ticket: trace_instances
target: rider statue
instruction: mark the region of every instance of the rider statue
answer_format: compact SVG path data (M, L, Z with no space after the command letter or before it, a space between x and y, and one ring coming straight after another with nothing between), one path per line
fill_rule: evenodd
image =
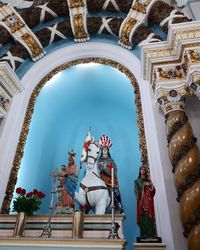
M110 194L111 196L111 184L112 186L111 179L112 179L111 174L111 169L113 166L114 170L114 199L115 209L115 213L118 213L123 214L124 212L121 200L117 175L117 167L114 161L111 157L109 150L109 149L112 145L112 143L108 136L104 135L100 137L101 153L101 154L98 160L97 164L100 174L101 179L103 180L108 188ZM107 213L111 213L111 209L109 209L108 208Z
M59 180L59 185L56 189L58 200L55 212L57 214L64 214L73 213L74 209L74 201L75 193L77 182L77 173L78 169L76 165L75 164L74 159L76 154L72 149L68 154L68 162L67 166L63 165L61 165L61 171L58 176Z

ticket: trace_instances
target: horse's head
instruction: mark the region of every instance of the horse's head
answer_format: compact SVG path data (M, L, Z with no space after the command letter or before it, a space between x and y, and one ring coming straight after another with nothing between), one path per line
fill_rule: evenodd
M100 146L98 141L93 141L95 142L91 142L88 149L88 157L90 157L96 160L98 156L100 150Z
M81 156L80 163L81 165L84 162L88 162L86 161L90 158L93 158L95 162L97 158L100 150L100 146L98 141L94 141L94 139L92 139L92 140L85 143L83 148Z

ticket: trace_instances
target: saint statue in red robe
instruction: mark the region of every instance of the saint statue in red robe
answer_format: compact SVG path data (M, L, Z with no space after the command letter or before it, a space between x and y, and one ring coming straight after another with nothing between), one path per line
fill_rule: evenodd
M137 198L137 223L140 228L140 236L143 237L156 237L155 213L154 210L154 203L153 199L155 194L155 188L150 178L149 169L145 166L141 166L140 169L139 175L137 180L135 180L134 190Z

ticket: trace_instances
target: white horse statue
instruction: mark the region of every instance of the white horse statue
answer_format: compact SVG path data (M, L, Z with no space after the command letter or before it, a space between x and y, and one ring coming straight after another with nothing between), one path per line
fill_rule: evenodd
M80 184L79 193L75 192L75 198L79 204L84 206L84 205L88 204L94 211L95 209L95 214L99 214L100 215L105 214L106 209L109 207L110 203L110 198L108 190L106 185L104 181L100 178L99 173L97 166L97 158L100 150L98 149L100 148L99 143L93 140L88 143L86 148L84 147L81 157L81 159L80 163L86 162L86 173Z

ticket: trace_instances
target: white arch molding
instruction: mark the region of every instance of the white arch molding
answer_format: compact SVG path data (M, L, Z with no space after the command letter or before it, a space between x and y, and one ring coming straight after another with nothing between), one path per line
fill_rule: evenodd
M0 205L2 205L9 177L19 138L30 97L34 89L41 79L58 66L65 63L81 58L98 57L109 59L121 64L131 71L135 77L139 85L140 90L143 114L145 133L148 152L148 156L152 179L156 187L155 206L157 229L159 235L167 245L167 250L175 250L174 246L167 199L161 162L157 136L152 103L152 95L150 85L141 78L141 62L130 52L116 45L96 42L89 42L91 43L77 44L68 46L51 53L47 55L32 66L23 77L21 83L24 88L23 92L19 94L14 98L10 108L0 140L0 147L1 151L0 156L0 180L1 186L0 201Z

